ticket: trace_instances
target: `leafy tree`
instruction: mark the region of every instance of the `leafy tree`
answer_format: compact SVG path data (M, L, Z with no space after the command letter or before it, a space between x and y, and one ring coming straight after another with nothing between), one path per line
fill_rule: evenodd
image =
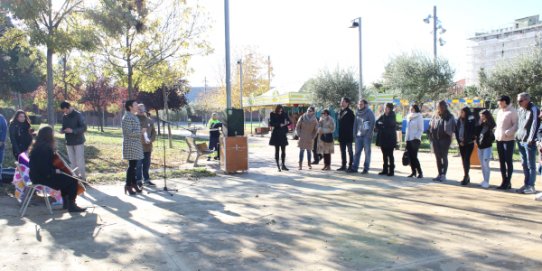
M94 49L96 42L95 36L90 25L78 24L82 19L74 20L69 20L77 13L84 12L83 0L72 0L56 1L54 6L53 1L39 0L29 0L25 1L17 0L2 0L1 7L10 11L14 17L23 21L31 39L31 43L38 45L45 45L47 58L47 100L48 122L50 125L54 125L54 99L53 68L53 54L65 52L75 48L85 50Z
M538 49L518 58L514 61L508 61L500 63L497 66L489 75L484 69L480 70L479 76L481 92L482 96L487 99L494 99L501 95L507 95L514 98L520 93L527 92L532 96L540 99L542 95L542 50Z
M176 111L180 109L188 103L184 94L178 86L163 86L158 88L153 92L139 92L137 96L137 101L146 105L147 110L154 110L156 115L157 119L159 119L159 110L165 110L164 104L165 98L163 97L167 97L167 108ZM158 133L160 134L160 121L157 122Z
M0 11L0 92L1 96L5 97L9 96L9 92L13 92L17 93L19 108L22 108L21 94L32 92L44 81L44 77L40 67L43 62L43 55L37 49L30 46L26 39L26 34L22 31L14 27L9 17Z
M389 62L385 68L384 76L384 87L398 94L403 98L413 101L419 102L423 102L427 99L437 99L444 96L453 84L453 79L454 73L447 60L441 58L435 59L427 55L416 53L407 54L405 53L394 58Z
M100 0L100 7L92 12L91 16L104 30L107 35L102 37L102 49L106 58L117 74L119 81L128 88L128 96L132 98L134 89L144 90L155 89L164 84L169 85L169 78L156 75L157 67L168 67L163 62L174 62L174 66L181 66L181 70L185 68L187 62L191 55L208 52L209 48L202 36L207 27L199 7L191 7L184 1L162 1L126 0ZM175 78L179 78L183 74L178 74Z
M103 128L105 120L105 113L108 106L114 104L118 99L118 95L119 89L114 87L111 83L111 79L103 77L101 77L96 80L90 81L86 83L86 87L83 95L80 102L91 107L96 113L103 115L99 119L100 131L104 132Z
M332 72L328 70L321 71L320 74L306 82L302 88L302 91L312 93L315 105L326 108L332 106L338 109L341 97L347 97L354 101L358 99L358 90L359 83L355 80L356 76L353 70L345 70L338 68Z

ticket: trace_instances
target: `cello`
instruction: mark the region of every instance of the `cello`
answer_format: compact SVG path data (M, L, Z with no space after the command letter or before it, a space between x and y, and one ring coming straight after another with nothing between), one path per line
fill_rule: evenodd
M71 177L77 180L77 195L79 195L83 194L86 190L85 186L82 184L86 182L76 177L73 171L68 165L64 159L63 159L59 153L55 152L53 156L53 166L60 171L60 173Z

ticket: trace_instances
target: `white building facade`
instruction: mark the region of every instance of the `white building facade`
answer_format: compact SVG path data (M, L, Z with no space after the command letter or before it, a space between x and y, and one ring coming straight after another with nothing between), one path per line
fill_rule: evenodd
M470 42L468 53L469 64L466 73L466 85L479 85L479 71L483 68L489 75L493 69L500 64L512 61L523 55L531 53L536 48L542 48L542 23L538 15L528 17L516 20L511 26L486 32L476 33L473 37L469 38Z

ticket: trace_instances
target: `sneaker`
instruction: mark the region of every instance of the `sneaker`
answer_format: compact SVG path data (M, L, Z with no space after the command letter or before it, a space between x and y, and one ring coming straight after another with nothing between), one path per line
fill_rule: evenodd
M526 194L535 194L536 192L535 188L533 187L535 186L527 186L525 190L521 193Z
M441 179L441 177L439 174L438 176L432 179L432 181L441 181L440 177Z
M336 170L338 171L345 171L348 169L344 166L341 166L341 167Z
M157 185L149 180L147 181L145 181L145 185L148 186L155 186Z
M440 182L445 182L446 180L446 176L445 175L441 175L440 178Z
M368 174L368 170L364 170L360 173L363 174L365 174L363 175Z
M346 172L349 173L356 173L359 171L352 169L347 169Z
M518 193L523 193L524 191L527 187L528 186L523 185L523 186L515 191Z
M489 188L489 182L484 181L480 183L480 186L483 188L487 188L485 189Z

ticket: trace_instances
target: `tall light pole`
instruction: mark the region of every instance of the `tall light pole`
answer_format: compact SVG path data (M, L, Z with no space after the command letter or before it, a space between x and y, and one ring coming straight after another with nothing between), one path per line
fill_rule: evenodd
M224 0L225 23L225 50L226 57L225 55L226 63L226 94L227 102L226 107L227 109L231 109L231 74L230 68L231 70L230 63L230 42L229 19L229 0Z
M359 40L359 86L358 95L359 99L362 99L363 79L363 75L362 70L363 72L362 65L362 30L361 17L355 18L357 19L352 20L352 24L349 28L358 28Z
M441 23L437 16L437 8L435 5L433 8L433 15L428 15L423 21L428 24L432 21L433 23L433 47L434 61L438 60L437 59L437 35L439 34L443 35L446 31L447 30L443 28ZM445 44L445 41L441 38L439 38L438 41L441 47ZM440 33L438 33L438 30L440 30Z
M243 106L243 71L242 67L243 67L242 59L239 59L237 62L238 66L239 64L240 78L240 107L242 110Z

